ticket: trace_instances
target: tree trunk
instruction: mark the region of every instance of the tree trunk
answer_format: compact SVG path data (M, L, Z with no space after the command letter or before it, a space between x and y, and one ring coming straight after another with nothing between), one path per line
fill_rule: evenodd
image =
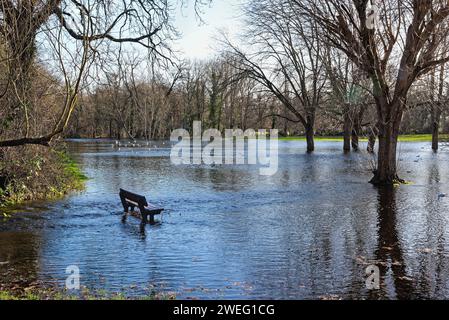
M361 119L357 116L354 120L352 131L351 140L352 147L354 151L358 152L360 148L359 147L359 136L362 130L361 125Z
M349 112L349 110L345 110L347 111L344 114L344 122L343 126L344 136L344 143L343 150L346 152L350 152L351 150L351 135L352 127L351 118Z
M310 153L314 151L315 150L314 139L314 130L313 125L307 124L305 130L306 128L306 134L307 148L307 152Z
M397 149L399 126L400 122L396 121L395 125L391 124L381 124L379 127L379 142L378 161L377 168L374 172L374 176L370 183L376 185L392 185L398 182L405 182L399 178L397 172Z
M378 130L376 125L375 127L371 128L370 132L369 133L369 139L367 148L367 152L373 154L375 151L375 146L377 138Z
M439 148L439 136L440 124L442 112L442 108L443 106L441 102L444 96L445 82L445 64L442 64L440 70L439 82L438 93L438 101L432 104L432 111L431 109L432 115L432 148L434 152L437 152ZM432 79L434 82L434 74Z
M36 51L35 38L35 34L26 34L27 29L21 30L21 34L16 37L20 39L19 42L15 37L8 39L9 51L12 57L9 62L9 76L13 82L14 90L10 91L9 109L5 121L2 125L8 129L8 124L14 120L14 130L27 138L29 131L29 115L31 107L31 93L33 77L32 72Z
M2 134L7 130L14 131L16 135L24 136L27 139L30 132L30 116L32 105L31 93L34 74L33 73L35 57L37 51L36 40L37 31L40 26L36 24L37 21L31 16L35 5L33 1L19 1L17 5L10 4L2 6L2 21L4 29L2 36L2 44L8 58L6 61L8 72L7 76L11 82L10 90L8 92L7 103L3 107L7 110L3 119L0 119L0 130ZM16 141L25 141L26 139L19 139Z
M441 113L441 109L439 105L435 106L432 106L432 151L437 152L439 148L439 135L440 125Z
M377 139L375 134L374 133L370 133L369 138L367 150L367 152L372 154L374 153L376 140Z
M355 129L353 129L352 134L351 140L353 151L358 152L359 150L359 131Z

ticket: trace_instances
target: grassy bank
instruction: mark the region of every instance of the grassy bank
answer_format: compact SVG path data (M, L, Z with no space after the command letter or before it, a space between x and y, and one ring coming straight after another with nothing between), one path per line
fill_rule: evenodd
M38 200L56 199L61 197L74 190L79 190L83 189L86 178L77 164L63 149L53 149L37 146L24 146L26 147L9 148L0 151L0 208L3 207L20 204L27 201Z
M430 134L420 134L418 135L402 135L399 137L399 141L402 142L431 142L432 140L432 135ZM316 136L314 141L320 142L318 141L328 142L339 141L343 141L343 137L341 136ZM296 136L298 137L283 137L279 139L282 141L306 141L306 138L301 136ZM367 142L367 138L361 138L362 139L359 140ZM448 136L441 136L442 139L446 138L447 140Z

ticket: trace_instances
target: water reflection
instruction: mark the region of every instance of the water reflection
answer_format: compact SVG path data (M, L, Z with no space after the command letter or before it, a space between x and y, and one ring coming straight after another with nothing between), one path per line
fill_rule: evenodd
M0 280L0 289L7 285L8 288L25 288L34 282L38 280L38 271L40 267L40 249L42 245L40 237L37 235L32 233L14 232L0 232Z
M166 145L156 142L149 148L114 148L111 141L71 143L70 148L90 178L85 192L73 195L59 202L19 209L10 220L0 221L0 261L9 260L9 264L0 266L3 273L0 284L11 282L13 278L64 283L66 266L79 265L84 285L94 288L123 291L131 295L140 295L148 287L176 293L179 298L276 299L346 298L365 299L449 298L449 292L449 199L438 196L449 191L449 155L443 152L435 155L422 144L404 144L401 150L402 167L407 168L407 177L415 183L406 186L376 189L367 183L371 176L369 161L363 153L342 155L340 143L319 143L315 155L306 154L303 142L280 142L279 173L270 177L260 176L258 168L249 166L172 166ZM122 223L122 210L118 194L119 187L146 195L149 200L166 208L161 224L141 229L139 220L130 217ZM381 291L367 291L365 284L365 268L370 264L379 265L382 273Z
M375 255L382 276L384 281L379 294L380 298L384 298L409 299L414 298L414 290L413 279L408 276L402 249L402 244L399 238L397 228L397 218L396 187L382 187L378 189L378 246Z

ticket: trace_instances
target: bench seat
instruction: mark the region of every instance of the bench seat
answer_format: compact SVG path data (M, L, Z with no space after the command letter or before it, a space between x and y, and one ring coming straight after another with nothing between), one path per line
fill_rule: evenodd
M130 208L132 213L136 209L134 208L139 208L142 221L143 225L144 224L148 223L148 216L150 216L150 224L154 224L154 216L163 213L164 209L148 203L145 197L125 190L120 188L120 197L125 213L125 219L130 210Z

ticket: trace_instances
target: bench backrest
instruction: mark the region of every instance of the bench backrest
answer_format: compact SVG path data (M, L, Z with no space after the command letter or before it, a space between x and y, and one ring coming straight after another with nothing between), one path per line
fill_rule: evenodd
M129 200L138 204L140 210L144 210L144 208L148 206L148 205L147 201L145 197L128 191L121 189L120 190L120 197L123 205L126 211L127 203L126 205L126 200Z

